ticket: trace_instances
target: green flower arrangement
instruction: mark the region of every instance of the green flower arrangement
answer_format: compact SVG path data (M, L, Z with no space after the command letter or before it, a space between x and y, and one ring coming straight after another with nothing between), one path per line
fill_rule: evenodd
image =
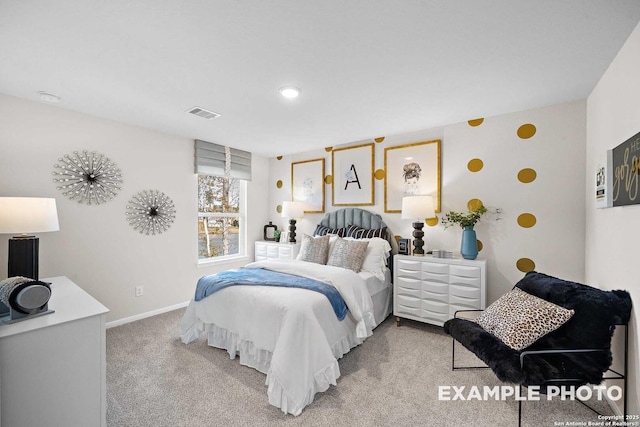
M448 213L443 217L441 221L445 228L451 227L455 224L459 224L461 228L469 227L473 227L480 219L483 214L487 212L487 210L482 204L476 208L471 210L466 214L461 213L453 211Z

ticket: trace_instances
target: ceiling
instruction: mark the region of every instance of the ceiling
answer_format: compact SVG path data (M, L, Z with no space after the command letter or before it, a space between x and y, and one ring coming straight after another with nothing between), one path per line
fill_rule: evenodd
M187 137L207 140L271 157L432 127L586 98L640 19L640 0L402 0L275 0L271 1L251 0L0 0L0 92L40 102L38 91L46 91L61 97L59 107ZM223 115L210 121L185 113L195 105ZM303 90L301 97L289 101L277 93L283 85L295 85Z

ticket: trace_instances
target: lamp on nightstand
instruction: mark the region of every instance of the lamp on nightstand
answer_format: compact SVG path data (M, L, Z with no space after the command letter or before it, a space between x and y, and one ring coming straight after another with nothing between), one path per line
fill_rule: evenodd
M8 258L8 277L23 276L38 281L39 271L39 239L31 233L58 231L59 227L55 198L4 197L0 197L0 234L18 234L9 239Z
M289 218L289 243L296 243L296 231L296 220L303 217L304 213L304 203L300 202L288 201L284 201L282 209L282 217Z
M402 219L412 219L416 220L412 225L414 229L413 234L414 239L413 242L414 247L413 251L413 255L420 256L424 256L424 242L421 238L425 235L422 230L425 218L431 218L435 217L435 211L433 197L429 195L424 195L420 196L405 196L402 200Z

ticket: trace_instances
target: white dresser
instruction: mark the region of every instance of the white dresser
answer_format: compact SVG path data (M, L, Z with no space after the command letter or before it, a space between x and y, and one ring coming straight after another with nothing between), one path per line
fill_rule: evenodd
M0 424L7 427L34 426L84 426L89 427L106 425L106 341L105 322L108 309L72 282L67 277L55 277L41 280L51 283L51 296L48 307L56 312L42 316L7 325L0 323Z
M441 326L447 320L452 318L457 310L484 309L486 302L486 260L467 260L463 259L435 258L428 255L423 257L400 255L394 255L394 312L398 326L401 318L405 318Z
M296 258L300 250L300 243L282 243L271 241L255 241L255 261L259 261L269 259L290 259L292 260Z

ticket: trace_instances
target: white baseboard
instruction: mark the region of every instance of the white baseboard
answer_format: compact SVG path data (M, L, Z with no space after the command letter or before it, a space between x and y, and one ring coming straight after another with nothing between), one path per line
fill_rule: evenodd
M614 401L610 399L608 395L605 394L605 398L610 407L615 415L622 417L623 415L623 409L619 403L621 401ZM620 384L619 381L621 380L613 379L605 379L602 384L608 387L614 384ZM622 398L624 400L624 390Z
M166 307L154 310L129 317L109 322L106 322L106 327L107 329L129 323L135 321L150 317L161 314L171 311L186 307L190 301L185 302Z
M623 409L621 409L617 402L612 400L607 396L605 396L605 398L613 412L617 416L623 417Z

